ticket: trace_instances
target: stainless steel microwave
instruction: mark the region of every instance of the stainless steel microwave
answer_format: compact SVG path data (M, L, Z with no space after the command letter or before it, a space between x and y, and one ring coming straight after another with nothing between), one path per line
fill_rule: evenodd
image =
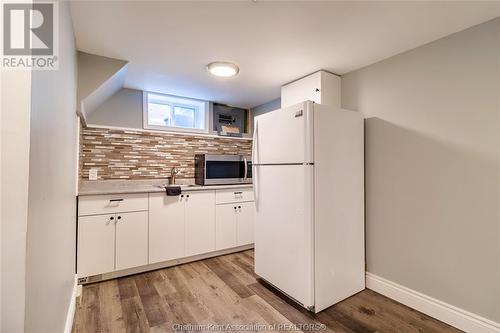
M199 185L239 184L252 183L252 164L251 157L240 155L221 155L197 154L195 157L195 183Z

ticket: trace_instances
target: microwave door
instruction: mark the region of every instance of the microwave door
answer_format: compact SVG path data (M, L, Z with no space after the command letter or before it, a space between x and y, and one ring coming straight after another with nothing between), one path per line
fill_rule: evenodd
M205 168L205 184L209 185L214 184L233 184L242 183L246 181L245 175L248 177L248 164L244 162L243 158L239 156L225 156L222 158L217 156L216 158L207 158Z
M245 157L244 161L245 171L245 175L244 179L245 181L250 183L252 179L252 162L250 157Z

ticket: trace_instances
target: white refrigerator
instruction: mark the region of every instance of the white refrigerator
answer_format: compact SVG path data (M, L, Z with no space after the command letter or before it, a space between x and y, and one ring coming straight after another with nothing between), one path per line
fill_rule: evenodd
M255 117L252 159L256 211L255 230L255 271L257 275L309 310L318 312L364 289L365 285L364 236L364 161L363 116L358 112L322 105L309 101Z

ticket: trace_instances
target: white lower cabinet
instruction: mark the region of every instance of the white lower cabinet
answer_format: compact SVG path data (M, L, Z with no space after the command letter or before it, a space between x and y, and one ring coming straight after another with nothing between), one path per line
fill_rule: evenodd
M185 255L190 256L198 254L210 252L215 250L215 191L199 191L201 192L190 193L185 196Z
M185 250L184 197L178 196L167 196L163 193L151 193L149 199L149 262L154 263L184 257Z
M146 210L142 212L134 212L87 216L83 216L79 218L78 229L78 249L77 272L79 277L95 275L148 264L148 215Z
M78 229L78 243L77 252L78 256L77 267L78 277L89 276L114 271L115 251L115 227L114 218L115 214L86 216L79 218Z
M216 206L216 249L219 250L238 246L237 245L237 209L235 204L222 204Z
M188 192L179 196L167 196L163 193L158 193L150 194L149 213L149 262L153 263L190 256L198 254L210 252L215 250L215 191L200 191L198 192Z
M121 213L116 214L115 259L115 270L125 269L148 264L148 212L146 211L139 212Z
M237 202L230 204L223 204L217 205L216 212L216 249L219 250L250 244L254 242L254 217L255 211L254 202Z
M237 225L237 238L238 246L243 245L254 243L254 230L255 208L255 202L243 202L240 204L238 204Z
M167 196L163 193L79 196L79 207L77 251L77 273L79 278L108 273L146 265L208 253L218 250L233 248L253 243L253 231L254 209L253 192L245 188L233 190L208 190L186 192L178 196Z

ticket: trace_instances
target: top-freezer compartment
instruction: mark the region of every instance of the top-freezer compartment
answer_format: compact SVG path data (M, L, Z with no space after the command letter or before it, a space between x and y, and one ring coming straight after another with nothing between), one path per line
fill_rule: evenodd
M253 141L253 164L286 164L313 163L313 103L309 101L286 108L255 117L255 125Z

